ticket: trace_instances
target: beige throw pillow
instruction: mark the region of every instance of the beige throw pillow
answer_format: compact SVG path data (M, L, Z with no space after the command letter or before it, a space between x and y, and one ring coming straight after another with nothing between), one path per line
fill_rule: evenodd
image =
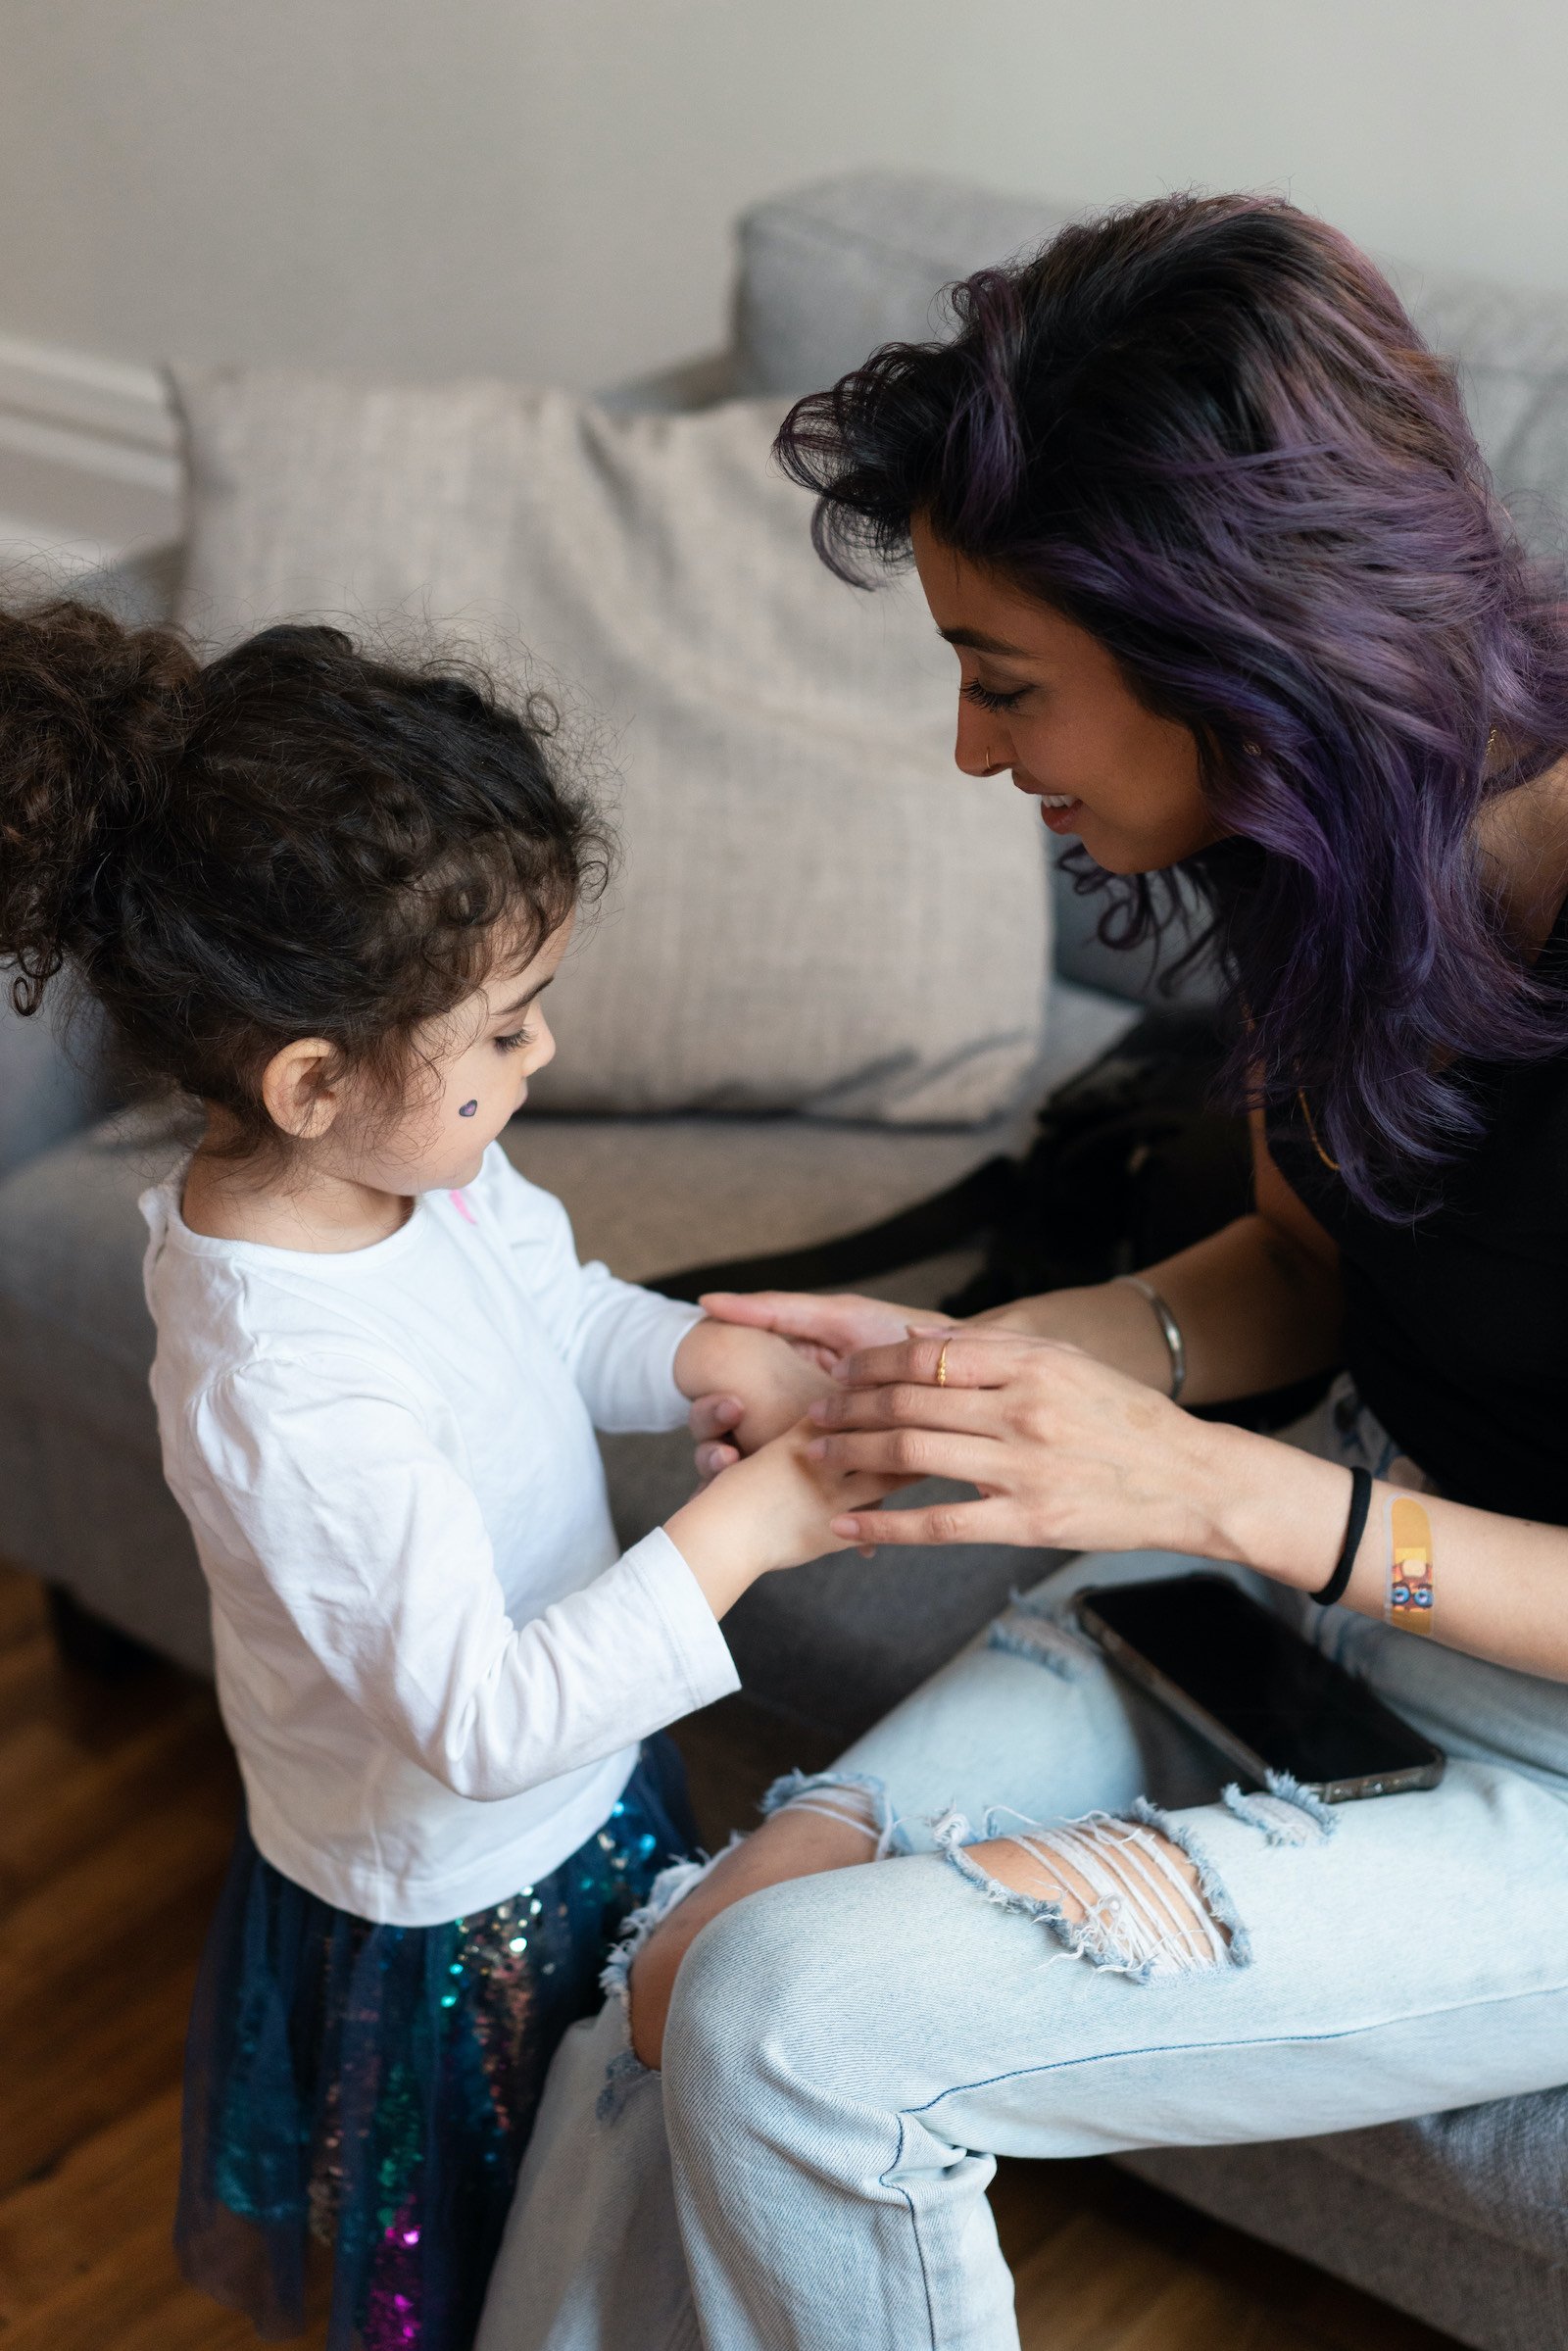
M480 382L392 390L273 371L186 371L177 380L188 430L192 525L182 616L202 635L223 642L279 616L326 613L361 627L413 616L495 650L521 639L543 687L580 700L602 724L622 783L616 813L626 855L617 884L575 947L551 1001L562 1050L536 1090L540 1106L570 1111L785 1110L885 1122L977 1123L1014 1101L1041 1055L1050 955L1047 869L1038 818L1004 781L966 782L951 763L956 667L910 584L858 594L823 569L809 545L809 502L769 465L777 399L672 417L615 414L564 393Z

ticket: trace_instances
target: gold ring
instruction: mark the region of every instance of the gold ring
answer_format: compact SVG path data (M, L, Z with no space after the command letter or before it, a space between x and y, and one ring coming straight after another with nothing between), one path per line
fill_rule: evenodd
M950 1341L945 1341L939 1354L935 1378L935 1383L938 1388L944 1388L947 1384L947 1374L946 1361Z

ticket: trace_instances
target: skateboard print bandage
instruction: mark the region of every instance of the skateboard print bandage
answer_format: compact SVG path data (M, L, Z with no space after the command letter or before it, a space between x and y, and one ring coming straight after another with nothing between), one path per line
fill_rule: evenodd
M1419 1501L1403 1494L1395 1496L1390 1507L1391 1556L1386 1621L1407 1630L1429 1635L1433 1627L1434 1595L1432 1532L1428 1513Z

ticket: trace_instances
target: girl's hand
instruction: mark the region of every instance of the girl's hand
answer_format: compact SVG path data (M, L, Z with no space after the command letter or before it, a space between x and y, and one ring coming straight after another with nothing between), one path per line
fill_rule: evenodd
M810 1403L831 1390L830 1376L781 1337L764 1329L729 1324L710 1316L689 1330L677 1350L673 1367L677 1385L694 1400L688 1423L703 1448L698 1455L699 1475L707 1480L744 1453L748 1455L800 1422Z
M863 1544L983 1543L1079 1549L1164 1548L1213 1556L1219 1518L1211 1431L1146 1387L1064 1343L969 1326L914 1336L856 1353L842 1367L840 1393L810 1407L820 1433L808 1450L826 1468L909 1481L938 1476L978 1487L981 1500L887 1514L839 1513L831 1522L835 1536ZM945 1347L945 1385L936 1385Z
M813 1424L804 1421L713 1480L666 1522L664 1529L684 1557L718 1617L763 1573L796 1565L874 1540L834 1535L834 1514L876 1503L907 1482L903 1476L845 1469L815 1456Z

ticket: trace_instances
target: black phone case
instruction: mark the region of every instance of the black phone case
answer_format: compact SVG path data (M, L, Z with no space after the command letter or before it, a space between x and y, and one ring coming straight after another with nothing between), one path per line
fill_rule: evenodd
M1141 1652L1093 1606L1100 1593L1125 1594L1139 1587L1119 1585L1082 1588L1074 1597L1074 1611L1085 1631L1126 1676L1196 1731L1261 1787L1277 1769ZM1350 1778L1300 1783L1324 1803L1337 1803L1435 1788L1443 1778L1446 1759L1442 1751L1416 1732L1354 1677L1314 1649L1312 1653L1328 1676L1341 1683L1371 1731L1381 1722L1394 1726L1401 1738L1426 1748L1429 1759L1419 1764L1393 1767ZM1250 1609L1258 1604L1225 1578L1200 1575L1179 1580L1219 1585ZM1287 1627L1275 1624L1274 1629L1292 1641L1300 1639Z

